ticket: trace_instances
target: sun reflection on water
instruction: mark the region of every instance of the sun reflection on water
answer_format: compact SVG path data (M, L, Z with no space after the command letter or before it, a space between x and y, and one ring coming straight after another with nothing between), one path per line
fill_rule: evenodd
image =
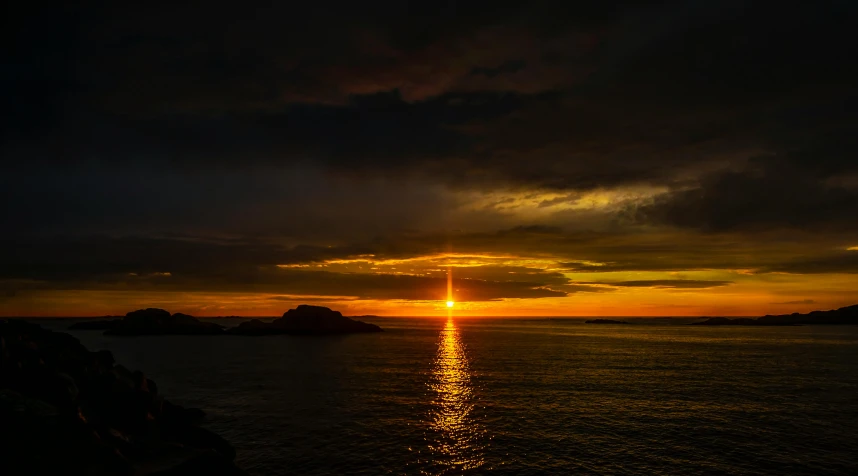
M430 424L434 433L430 448L436 455L435 461L442 473L456 473L481 467L484 463L482 442L484 430L479 426L472 416L474 409L474 394L467 356L459 335L459 331L450 315L440 335L438 350L429 386L434 395Z

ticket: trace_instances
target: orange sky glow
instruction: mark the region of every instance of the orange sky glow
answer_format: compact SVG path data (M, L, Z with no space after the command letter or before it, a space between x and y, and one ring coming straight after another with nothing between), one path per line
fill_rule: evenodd
M550 258L506 255L478 255L445 253L408 259L378 260L367 257L314 263L300 268L319 268L358 275L416 275L440 278L438 289L415 289L416 296L432 299L369 299L358 295L322 293L163 291L156 289L123 289L121 284L110 289L32 290L17 296L13 306L3 307L2 314L8 316L87 316L120 315L140 307L157 307L202 317L229 316L276 316L302 303L328 306L349 315L404 316L448 316L447 300L456 302L453 311L456 316L565 316L576 317L599 316L753 316L771 313L805 312L816 309L828 309L853 304L850 291L858 288L858 276L851 274L796 274L776 273L756 274L743 270L701 270L661 272L649 271L592 273L561 272ZM565 296L506 298L469 300L470 287L476 278L494 283L519 282L546 273L558 273L556 283L537 287L571 291ZM588 283L585 292L575 292L575 283ZM170 280L169 272L156 279Z

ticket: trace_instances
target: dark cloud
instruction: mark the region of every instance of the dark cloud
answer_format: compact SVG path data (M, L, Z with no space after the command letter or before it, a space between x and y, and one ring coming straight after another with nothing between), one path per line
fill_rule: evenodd
M372 268L385 273L417 273L433 279L443 278L447 272L445 253L454 251L455 278L483 282L532 282L534 287L566 289L562 286L691 286L703 284L729 284L725 282L684 280L587 282L571 283L563 273L704 270L709 269L746 270L758 273L783 272L805 274L858 271L858 252L849 250L808 253L808 239L790 236L760 242L732 236L689 235L685 236L619 236L608 233L574 233L551 227L535 226L514 228L492 233L426 234L413 233L350 243L346 240L330 244L291 244L280 239L264 237L256 238L153 236L6 237L0 240L0 279L33 282L71 283L131 276L161 279L168 272L174 277L193 277L201 287L207 278L213 282L262 283L274 274L259 272L282 264L295 272L323 270L329 266L347 266L335 271L354 272L362 265L365 273ZM537 258L539 265L519 263ZM574 291L599 291L579 287ZM829 247L824 241L812 246ZM582 261L564 261L574 258Z
M638 207L635 211L638 220L717 232L739 230L768 230L782 228L802 229L815 231L858 230L856 215L858 208L858 188L826 183L827 178L812 175L806 170L767 156L752 162L747 168L737 171L721 171L703 176L698 187L667 193L656 198L653 203Z
M840 252L833 252L821 253L816 255L804 256L786 259L779 263L769 266L761 268L758 272L773 272L799 274L845 273L850 274L858 273L858 251L844 251Z
M571 273L596 273L656 271L667 272L689 270L714 270L719 269L752 271L772 268L794 259L798 255L805 254L816 259L823 259L830 254L830 248L845 239L840 235L828 235L797 231L789 233L777 232L753 234L743 233L705 233L698 231L673 230L669 232L645 229L632 233L612 233L608 232L587 234L571 233L566 236L565 242L543 243L546 248L564 250L560 255L571 260L561 259L558 266Z
M180 5L77 2L48 6L18 2L7 10L0 74L0 228L0 278L15 286L148 288L332 294L337 286L359 297L424 300L441 276L355 273L275 267L279 265L313 265L371 255L375 260L411 258L449 252L529 258L542 264L486 262L460 270L464 291L476 300L560 296L575 292L605 292L623 287L704 288L730 283L678 280L569 283L564 274L637 271L742 270L752 273L856 273L858 253L844 249L858 243L858 123L856 2L620 1L573 2L334 2L286 3L184 2Z
M726 286L733 283L730 281L704 280L669 279L662 280L647 280L625 281L586 282L581 284L596 285L600 285L616 287L646 287L657 288L680 289L699 289Z
M556 272L548 272L541 269L519 266L497 265L481 265L479 266L455 267L453 272L456 279L492 280L500 282L505 281L511 282L536 280L542 285L551 287L568 284L569 280L562 273ZM447 270L442 268L437 273L446 275Z
M303 263L323 263L327 260L351 258L360 259L376 255L388 258L412 258L415 254L384 243L334 247L301 245L292 247L262 242L236 241L205 241L186 239L103 238L88 237L80 240L37 240L25 242L2 242L0 257L0 281L9 292L17 290L62 289L210 292L246 292L302 295L347 296L363 299L438 300L446 296L446 269L420 268L415 275L386 269L377 273L329 271L306 267ZM471 301L490 301L512 298L562 297L568 293L562 287L569 282L562 274L518 266L487 266L456 268L456 299Z
M415 228L423 221L438 221L441 211L454 207L457 203L442 195L438 187L426 182L406 183L379 179L369 184L325 175L317 169L262 167L239 171L213 167L203 171L183 170L164 171L142 164L129 164L43 167L31 164L7 168L14 173L0 175L0 198L7 206L0 209L0 227L27 235L181 236L244 237L275 236L282 242L321 244L366 240L376 236Z
M206 292L255 293L328 296L347 296L356 299L434 301L446 299L446 278L406 275L359 273L344 273L287 269L271 267L233 269L206 269L189 272L85 274L81 272L51 276L51 281L23 280L0 281L0 285L13 294L21 291L44 290L84 290L182 292ZM504 299L528 299L567 296L565 291L552 289L532 275L530 279L518 281L494 281L465 278L457 279L454 294L461 301L496 301Z
M45 281L74 279L91 276L109 276L133 273L142 276L168 272L178 275L205 276L210 273L238 277L244 273L281 264L308 262L366 254L376 248L360 246L332 247L308 245L284 246L263 241L229 240L222 241L174 238L149 238L137 237L117 238L88 236L76 239L36 239L24 241L3 240L0 250L0 274L3 278Z
M577 284L570 284L561 286L557 288L570 294L579 293L603 293L615 291L612 288L599 285Z
M505 74L515 73L522 70L526 67L526 62L519 60L511 60L494 67L475 67L471 72L472 75L481 75L492 78Z
M788 2L771 9L767 2L608 2L536 2L527 6L477 2L428 7L415 2L384 2L376 9L329 1L294 7L211 3L163 8L97 4L16 11L17 27L10 32L16 46L4 79L8 103L6 153L31 160L161 161L160 167L209 167L214 161L242 168L255 163L291 164L308 162L362 176L396 173L430 173L442 181L460 186L509 184L519 186L575 189L646 182L668 183L726 160L743 160L748 149L792 147L794 129L801 128L805 142L827 143L823 138L851 124L841 106L854 103L855 43L850 21L856 8L845 2L821 2L808 9ZM826 149L801 161L841 167L854 151L854 140L847 151Z

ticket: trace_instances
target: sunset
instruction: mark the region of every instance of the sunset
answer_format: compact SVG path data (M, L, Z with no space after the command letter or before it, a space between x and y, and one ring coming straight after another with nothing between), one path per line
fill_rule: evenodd
M245 475L669 474L806 475L858 474L858 460L847 442L858 439L858 67L858 1L685 0L262 2L250 1L87 2L11 2L4 12L0 118L0 444L18 459L0 466L0 474Z
M307 7L297 18L286 7L208 6L200 23L195 8L67 7L53 15L24 9L20 14L41 20L37 29L12 30L18 41L6 76L3 193L2 314L10 316L89 316L119 314L140 303L171 307L195 315L276 316L282 308L311 300L362 315L444 315L443 267L455 267L461 312L474 315L627 316L754 315L841 307L855 302L858 285L858 190L853 121L843 112L853 106L856 76L846 3L806 10L786 5L773 15L763 4L653 7L616 11L600 2L567 11L539 4L520 16L511 8L482 9L475 2L449 10L403 4L378 14L343 5L343 16L324 18L324 8ZM408 10L422 35L418 40L399 18Z
M249 251L243 245L189 241L169 242L131 238L96 238L94 243L59 244L28 254L38 244L31 242L15 249L19 269L32 263L24 278L10 279L3 309L10 316L95 316L120 314L140 303L201 316L265 316L281 314L281 309L307 302L334 307L355 315L410 316L443 316L453 300L458 314L476 316L697 316L714 315L751 316L843 307L858 299L858 276L847 268L855 251L834 243L844 235L837 233L828 238L794 231L753 236L755 241L738 242L738 236L640 230L619 232L621 236L603 232L564 232L560 228L524 227L489 233L461 234L449 240L456 242L456 253L437 252L431 248L446 248L442 237L408 237L397 243L368 245L356 254L351 248L303 246L284 250L275 245L253 245ZM296 254L320 256L296 258L297 263L254 263L269 252L280 262ZM101 266L126 268L121 272L76 276ZM48 279L32 276L34 270L56 267ZM162 265L141 263L141 252ZM447 289L448 268L452 270L452 290ZM321 258L342 253L345 257Z

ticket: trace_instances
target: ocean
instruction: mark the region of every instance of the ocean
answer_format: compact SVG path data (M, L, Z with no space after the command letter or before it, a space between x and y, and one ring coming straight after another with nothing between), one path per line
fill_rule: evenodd
M123 366L141 370L158 384L160 393L176 403L206 410L206 427L227 438L238 450L238 463L251 475L442 475L446 474L741 475L858 475L858 327L704 327L687 325L690 320L630 319L630 325L589 325L578 319L439 318L373 318L387 332L333 337L258 336L203 336L108 337L97 331L71 331L92 350L109 349ZM63 330L72 320L41 321L48 328Z

